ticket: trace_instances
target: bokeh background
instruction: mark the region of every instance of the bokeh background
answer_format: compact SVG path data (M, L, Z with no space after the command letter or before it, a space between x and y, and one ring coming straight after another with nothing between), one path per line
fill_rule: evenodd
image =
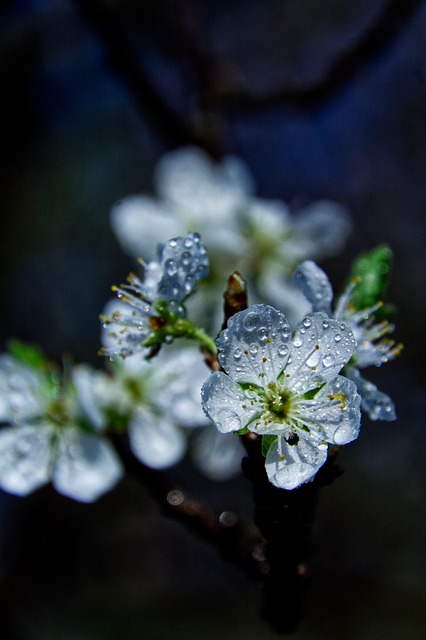
M325 197L347 206L355 226L345 253L322 263L338 288L356 254L385 241L395 250L395 265L389 297L399 308L397 338L406 344L402 358L372 374L379 387L395 398L399 419L395 424L365 422L360 439L341 453L345 475L322 493L316 528L313 583L297 639L421 640L426 630L425 469L426 436L423 425L426 408L424 381L426 289L426 3L418 0L218 0L79 0L5 0L0 11L0 194L0 339L2 349L10 335L39 344L55 360L67 351L77 361L98 362L99 313L110 294L110 284L123 278L131 266L109 229L109 210L116 200L131 193L152 191L152 169L163 152L187 144L198 144L217 157L232 152L244 159L254 175L260 197L281 198L294 205ZM92 507L75 503L45 488L25 500L0 493L0 634L3 640L165 640L187 638L246 640L276 637L258 616L261 600L256 586L180 525L163 516L147 490L128 477ZM217 509L236 509L250 519L250 489L244 479L212 485L187 470L185 464L176 471L195 495L207 495Z

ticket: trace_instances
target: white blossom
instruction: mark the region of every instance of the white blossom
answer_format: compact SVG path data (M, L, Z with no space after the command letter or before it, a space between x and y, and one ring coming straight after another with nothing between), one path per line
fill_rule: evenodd
M197 233L188 233L187 235L170 239L163 245L158 245L158 258L148 263L142 263L144 267L143 281L133 273L129 275L127 283L113 288L122 304L117 306L110 314L101 316L104 325L109 327L109 346L104 346L103 354L112 357L119 355L125 357L145 350L145 341L164 325L159 303L165 304L163 312L172 313L178 316L185 317L185 310L182 304L193 291L197 281L208 274L208 259L207 252Z
M286 306L286 312L296 318L307 311L306 300L288 279L298 263L309 256L317 259L337 253L344 246L351 227L350 219L342 206L323 199L293 213L285 203L255 198L253 180L247 167L235 157L227 157L215 164L201 149L190 147L168 153L159 161L155 174L155 190L158 197L134 196L123 199L113 208L111 216L112 227L123 249L133 257L152 258L153 247L166 238L187 233L192 230L200 233L208 249L213 270L208 280L203 281L196 297L189 301L192 314L201 323L216 329L222 321L221 296L229 274L236 270L240 271L249 283L253 299Z
M255 305L229 319L228 327L218 338L219 361L224 371L212 373L203 386L202 395L203 408L221 433L238 432L246 429L263 436L273 436L266 458L266 470L270 481L279 488L292 489L311 479L326 460L328 444L343 445L358 437L360 422L360 400L354 383L339 375L339 371L350 359L356 346L353 333L345 323L331 319L324 313L315 313L304 318L293 335L285 315L268 305Z
M105 384L95 389L97 403L113 419L120 416L126 418L130 446L135 456L143 463L151 468L160 469L169 467L179 462L186 453L190 429L207 425L207 420L200 403L200 393L202 384L208 374L208 370L198 349L190 345L179 349L164 347L156 358L149 360L144 359L139 353L113 363L110 376Z
M34 368L20 362L11 356L3 355L0 359L0 387L2 391L2 399L7 408L3 416L7 426L0 428L0 487L8 492L23 496L51 481L56 490L64 495L83 502L92 502L114 486L122 474L122 466L112 447L101 434L105 426L91 396L91 390L86 376L84 395L79 395L77 388L81 383L75 384L72 380L67 383L61 380L58 373ZM76 370L72 373L77 379L79 375Z
M298 267L294 275L294 281L301 288L313 311L323 311L338 320L346 322L353 331L357 343L357 347L349 364L345 368L345 375L356 383L362 399L361 405L372 420L381 420L390 421L396 418L394 403L387 395L377 389L375 385L362 377L359 370L372 365L380 366L392 359L399 353L401 346L387 337L394 330L394 326L386 320L376 320L375 313L383 304L379 301L368 309L356 309L352 304L351 295L357 282L351 282L337 302L332 313L333 292L331 284L326 274L312 260L307 260Z

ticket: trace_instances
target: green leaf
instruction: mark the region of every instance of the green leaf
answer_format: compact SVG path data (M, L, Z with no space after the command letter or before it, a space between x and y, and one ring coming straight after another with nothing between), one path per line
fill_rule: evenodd
M278 436L274 435L266 435L262 437L262 454L265 458L266 457L269 450L274 441L278 440Z
M249 430L247 426L235 432L238 436L241 436L246 434L250 431Z
M33 345L27 344L18 339L10 339L7 344L7 349L15 358L21 362L34 368L40 369L44 368L46 364L46 360L43 353L37 346Z
M350 273L350 280L357 281L351 295L351 303L357 310L368 309L381 300L388 284L392 265L392 250L386 245L380 245L370 251L362 254L353 262Z

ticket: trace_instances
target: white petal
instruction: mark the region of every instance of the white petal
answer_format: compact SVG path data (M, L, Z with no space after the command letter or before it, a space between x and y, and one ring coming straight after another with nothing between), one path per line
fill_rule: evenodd
M215 219L218 224L228 221L244 203L251 188L251 179L247 170L241 162L235 158L229 158L220 164L214 163L205 152L194 147L188 147L170 153L164 156L157 165L156 174L157 191L173 208L178 213L181 220L203 223L203 220ZM192 230L201 231L202 228L192 227Z
M312 260L308 260L300 264L296 270L293 277L294 282L302 291L305 296L312 306L312 311L322 311L330 315L331 313L331 305L333 298L333 291L329 280L326 274Z
M255 417L258 412L256 405L252 406L248 398L240 385L236 383L228 376L222 372L213 372L203 385L202 392L202 402L203 408L209 418L213 421L217 428L222 433L227 433L238 431L244 427Z
M219 352L219 361L226 372L237 382L244 382L266 387L269 382L274 382L285 367L288 359L291 334L290 328L285 315L270 306L261 304L254 305L230 318L227 329L223 331L217 341Z
M331 201L321 200L313 203L297 214L295 218L296 227L299 235L305 240L306 246L306 256L320 258L318 257L334 255L340 251L343 247L351 230L352 224L349 216L346 210L340 205Z
M236 476L241 470L241 461L244 454L244 449L239 438L233 434L221 434L214 426L209 426L202 429L195 439L193 450L193 456L196 467L207 477L213 480L224 481Z
M26 425L15 427L7 427L0 430L0 487L4 490L17 495L24 496L35 490L49 481L49 440L52 434L51 428L45 425L31 426Z
M104 372L95 370L88 365L79 365L73 368L72 375L73 382L76 388L77 394L77 400L81 410L95 430L100 431L105 427L105 418L100 408L100 404L96 390L107 385L106 375Z
M155 360L149 384L149 396L154 405L170 415L175 422L186 427L196 427L209 423L201 407L201 387L210 374L210 370L204 362L199 349L190 347L176 350L166 348L162 349L159 355Z
M161 469L169 467L179 462L185 453L186 449L186 439L182 432L179 428L162 416L157 416L147 411L140 410L134 416L129 425L129 439L131 448L135 456L144 464L155 469Z
M356 385L361 396L361 407L369 416L371 420L377 420L392 421L396 419L396 415L394 403L388 395L382 392L371 382L363 378L355 367L351 367L347 369L346 374Z
M312 479L318 470L325 463L327 456L327 444L318 444L301 438L298 443L294 445L290 445L285 442L284 438L281 438L282 448L282 456L281 456L276 443L272 444L267 454L265 465L267 474L271 483L280 488L291 490Z
M121 462L111 445L101 437L85 433L73 428L66 428L60 435L58 446L58 456L52 472L52 483L56 490L61 494L82 502L93 502L115 485L123 474Z
M168 238L178 235L182 230L181 224L167 208L150 198L141 196L132 196L119 201L113 208L111 212L111 226L119 241L122 248L126 253L135 258L141 257L147 262L156 257L157 244L163 242Z
M207 251L198 233L189 233L184 236L173 238L167 241L162 249L161 262L161 278L158 284L157 297L163 300L179 302L184 300L193 290L198 280L207 276L208 272L208 260Z
M285 373L288 378L288 387L299 394L333 379L350 359L356 346L352 330L343 322L331 319L324 313L319 312L309 315L299 324L292 341L291 359L288 363Z
M357 392L356 384L342 376L337 376L334 380L323 387L314 399L305 403L304 414L305 424L310 423L319 436L328 442L337 445L345 445L358 437L361 417L360 410L360 403L361 399Z
M45 400L43 393L42 376L38 371L18 361L13 357L5 354L0 357L0 367L5 385L4 393L6 394L5 401L8 407L4 407L4 411L7 417L17 423L22 423L28 420L31 422L31 418L38 417L43 413Z

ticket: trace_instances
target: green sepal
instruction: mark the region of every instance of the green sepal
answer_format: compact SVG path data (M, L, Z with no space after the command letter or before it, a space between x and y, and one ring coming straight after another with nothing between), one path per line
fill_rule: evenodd
M323 383L323 384L308 391L303 394L302 397L305 400L309 400L314 399L321 389L325 386L326 382Z
M44 355L40 348L34 345L28 344L18 339L10 339L7 343L7 348L10 354L22 363L37 369L43 369L46 365L46 360Z
M246 426L235 432L237 436L242 436L248 433L249 431L248 427Z
M266 457L269 450L274 441L278 440L278 436L274 435L266 435L262 437L262 454L265 458Z
M350 280L357 281L351 295L351 304L357 310L368 309L381 300L386 289L389 281L391 271L393 254L390 248L386 245L381 245L369 251L358 256L352 264L349 276ZM383 307L380 311L383 313Z

